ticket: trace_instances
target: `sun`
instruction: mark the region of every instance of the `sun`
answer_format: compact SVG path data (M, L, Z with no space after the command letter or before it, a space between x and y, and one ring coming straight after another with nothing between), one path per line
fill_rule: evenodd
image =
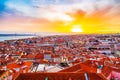
M81 29L81 25L73 25L71 29L71 32L83 32L82 27Z

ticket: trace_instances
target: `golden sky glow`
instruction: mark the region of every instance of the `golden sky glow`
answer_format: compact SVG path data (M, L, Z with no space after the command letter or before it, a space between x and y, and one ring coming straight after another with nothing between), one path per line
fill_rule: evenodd
M70 0L74 2L73 4L69 4L65 2L64 1L64 5L61 1L59 4L55 5L51 4L53 5L42 6L35 8L31 7L31 3L30 5L26 4L23 4L22 0L15 4L14 5L14 0L13 1L13 2L7 1L5 7L6 7L8 11L4 10L3 12L0 12L0 31L4 31L23 32L70 32L91 33L116 33L120 32L120 1L114 0L98 0L100 1L94 0L81 0L81 2L77 2L77 0ZM14 6L17 5L18 5L18 7ZM21 5L23 6L20 6Z
M81 29L81 25L73 25L71 29L71 32L83 32L82 27Z

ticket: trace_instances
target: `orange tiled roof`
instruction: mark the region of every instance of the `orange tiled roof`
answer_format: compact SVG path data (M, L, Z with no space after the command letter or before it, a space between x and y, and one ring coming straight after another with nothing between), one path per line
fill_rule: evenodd
M35 55L33 54L28 54L26 58L33 59L35 58Z
M24 62L24 63L20 65L16 63L10 64L7 65L7 68L19 68L26 65L27 66L31 66L32 64L32 62Z
M35 57L35 59L44 59L44 54L36 54Z
M80 64L79 63L71 67L66 68L58 72L75 72L81 69Z
M38 62L41 64L47 64L48 62L49 61L41 60Z
M85 80L85 74L83 73L69 73L63 72L61 73L24 73L19 75L15 80L24 80L22 79L27 80L47 80L45 79L52 80L69 80L71 77L71 80ZM108 80L100 74L92 73L87 73L89 79L92 80Z

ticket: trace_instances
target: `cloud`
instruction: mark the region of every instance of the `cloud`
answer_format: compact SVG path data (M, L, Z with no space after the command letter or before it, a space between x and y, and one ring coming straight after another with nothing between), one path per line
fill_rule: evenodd
M21 7L21 4L17 3L16 4L9 2L7 3L6 4L7 8L11 10L12 11L13 10L17 12L15 14L19 16L26 16L36 18L43 18L53 21L59 20L62 21L72 21L72 18L70 16L63 12L58 11L59 7L58 9L56 8L55 10L54 7L55 7L57 6L49 7L51 6L46 6L38 8L33 8L32 6L24 4L23 3ZM54 10L53 12L53 8Z
M120 3L120 0L113 0L117 3Z
M119 30L120 23L119 25L120 19L120 1L118 0L55 0L58 2L55 2L55 4L48 3L40 4L38 3L36 7L33 5L32 0L17 0L17 3L16 0L6 0L8 1L4 3L5 8L4 9L0 15L4 17L0 22L1 30L5 31L7 29L8 31L12 30L23 31L45 31L53 31L53 29L55 29L54 31L58 31L61 29L68 30L71 25L75 24L79 24L83 25L84 29L90 31L90 30L94 30L97 28L98 31L104 31L103 29L105 29L105 31L112 31L113 30L113 26L115 26L115 30ZM49 0L45 0L43 1L47 1ZM54 0L52 0L52 1L56 1ZM42 0L38 0L40 1ZM65 23L65 27L64 25ZM44 29L43 27L44 25ZM62 1L64 2L61 2ZM9 25L10 24L12 25Z
M30 17L38 19L45 19L49 20L53 22L54 21L59 21L70 22L74 20L72 16L69 14L76 14L76 12L81 11L79 14L80 15L87 16L91 16L95 15L100 16L106 15L106 16L110 15L114 15L119 13L118 9L120 8L116 7L116 5L118 5L120 1L118 0L63 0L64 2L64 3L63 5L61 0L53 0L57 4L53 4L46 2L45 1L46 0L39 0L39 2L43 3L42 1L44 1L44 6L43 4L36 3L38 4L36 5L40 4L39 5L38 7L34 7L33 4L32 0L28 4L22 0L18 0L17 4L14 0L10 0L12 1L7 1L6 4L6 9L12 12L7 12L3 15L13 14L12 16L14 15L26 17ZM115 7L117 8L114 8Z

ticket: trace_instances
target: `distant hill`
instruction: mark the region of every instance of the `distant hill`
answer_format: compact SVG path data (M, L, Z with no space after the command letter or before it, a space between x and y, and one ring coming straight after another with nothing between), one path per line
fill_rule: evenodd
M36 34L0 34L0 36L36 36Z

